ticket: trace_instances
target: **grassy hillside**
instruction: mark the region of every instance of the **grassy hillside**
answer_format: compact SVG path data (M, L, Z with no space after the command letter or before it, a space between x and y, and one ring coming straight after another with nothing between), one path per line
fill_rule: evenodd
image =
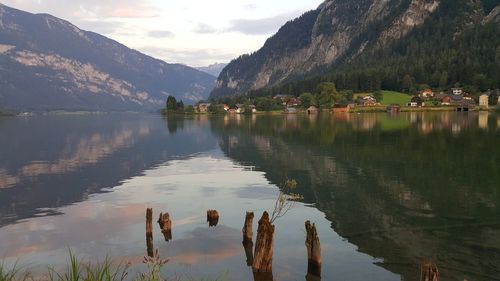
M410 102L411 98L411 96L403 93L392 91L382 91L383 93L383 99L381 102L382 105L387 105L394 104L405 105Z
M394 104L405 105L410 102L411 98L411 96L407 94L399 92L393 91L381 91L383 97L382 101L378 101L383 105L387 105ZM374 94L372 93L360 93L354 95L354 100L361 96L372 95Z

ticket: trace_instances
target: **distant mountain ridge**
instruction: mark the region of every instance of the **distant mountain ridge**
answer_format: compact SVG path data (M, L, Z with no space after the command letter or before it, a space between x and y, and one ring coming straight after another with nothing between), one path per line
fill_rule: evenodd
M218 77L223 69L227 66L227 63L215 63L210 65L202 67L197 67L196 69L207 73L216 77Z
M98 34L82 30L68 22L46 14L33 14L8 7L0 3L0 109L47 110L62 109L77 110L155 110L163 107L169 94L190 104L207 98L214 85L215 77L190 67L178 64L171 64L155 59Z
M242 94L252 91L269 88L325 75L315 80L336 80L342 88L362 91L385 87L390 89L399 86L404 75L409 74L410 78L421 84L432 84L430 75L443 76L446 86L458 82L472 82L474 74L483 76L477 78L485 81L484 86L498 87L499 81L494 78L500 70L498 42L500 35L500 0L327 0L315 10L306 13L300 17L285 24L275 35L268 39L261 49L249 55L243 55L231 62L220 74L215 88L211 94L212 98ZM407 69L412 65L416 65L419 69Z

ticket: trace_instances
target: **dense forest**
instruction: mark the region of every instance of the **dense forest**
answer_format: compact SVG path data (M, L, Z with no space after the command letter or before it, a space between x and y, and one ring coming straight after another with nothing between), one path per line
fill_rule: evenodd
M399 40L382 45L370 38L378 36L383 26L375 25L368 27L360 38L353 40L351 46L368 42L364 52L357 54L347 52L332 65L315 69L309 73L288 77L283 83L248 92L252 96L263 96L281 94L286 94L298 96L306 92L313 92L321 82L333 82L339 90L351 90L355 92L370 92L380 90L400 91L412 94L422 89L431 88L438 90L446 90L453 87L463 87L466 92L475 95L488 90L500 88L500 20L498 14L486 17L496 7L500 4L500 0L482 0L482 11L472 12L467 1L441 0L440 7L421 25ZM259 52L267 51L263 49Z

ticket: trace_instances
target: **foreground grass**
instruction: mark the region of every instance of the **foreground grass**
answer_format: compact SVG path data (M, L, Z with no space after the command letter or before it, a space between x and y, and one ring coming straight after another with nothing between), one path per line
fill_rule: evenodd
M47 276L34 278L29 270L18 266L17 263L8 269L2 261L0 264L0 281L124 281L128 280L141 281L179 281L183 279L176 277L172 277L168 278L162 275L162 269L170 260L161 258L156 250L153 257L144 257L143 264L147 266L147 271L137 273L136 276L129 276L129 272L131 265L130 263L126 264L121 263L117 265L107 256L103 262L99 262L93 263L80 260L70 251L69 256L68 263L65 269L59 271L49 267L47 269ZM216 279L203 279L203 281L222 281L228 279L222 276ZM192 278L188 278L189 281L195 281L196 279Z

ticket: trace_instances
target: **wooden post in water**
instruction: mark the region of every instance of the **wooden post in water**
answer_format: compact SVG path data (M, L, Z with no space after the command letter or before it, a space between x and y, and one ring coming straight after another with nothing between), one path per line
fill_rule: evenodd
M148 256L153 257L154 253L153 252L153 231L152 220L153 212L152 208L147 208L146 213L146 236L147 250Z
M165 241L169 241L172 240L172 233L171 229L172 225L172 221L170 220L170 216L168 212L166 213L160 213L160 215L158 221L159 225L161 229L162 234L164 235Z
M315 224L311 224L309 220L305 222L306 235L306 239L305 244L307 248L308 262L308 274L320 277L321 275L321 247L320 242Z
M306 276L306 281L321 281L321 277L319 276L313 275L308 273Z
M252 241L253 239L253 223L254 213L252 212L247 212L246 214L244 226L242 231L243 233L243 242L248 241Z
M243 242L242 242L244 247L247 260L247 266L252 266L253 264L254 257L253 256L253 223L254 213L252 212L248 212L246 213L245 222L242 230L243 234Z
M273 243L275 226L271 224L268 212L264 212L259 222L254 255L254 259L252 267L253 271L257 273L267 273L272 272L273 252Z
M253 272L254 281L274 281L273 274L272 272Z
M439 281L439 272L437 267L435 264L428 262L424 263L423 263L421 267L421 276L420 280L423 281Z
M217 211L215 210L208 210L207 213L207 222L209 223L209 227L213 227L217 226L219 219L219 215Z

